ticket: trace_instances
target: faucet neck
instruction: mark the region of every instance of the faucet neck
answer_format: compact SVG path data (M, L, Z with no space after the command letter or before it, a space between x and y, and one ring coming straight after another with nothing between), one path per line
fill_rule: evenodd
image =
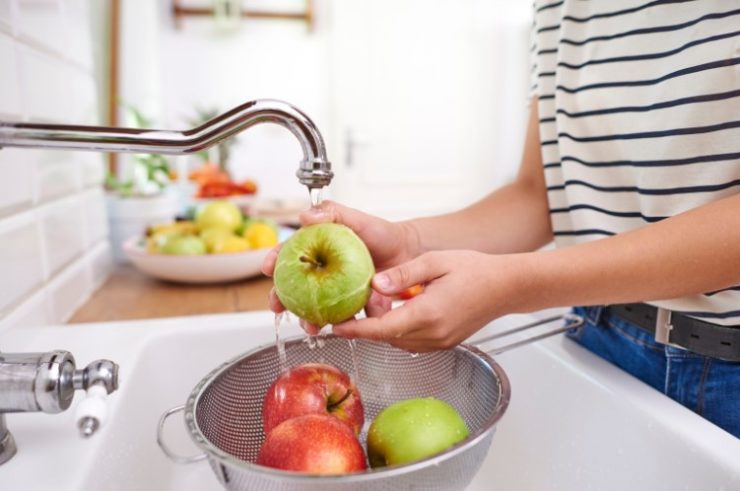
M310 188L322 187L328 184L333 176L322 136L313 122L306 114L286 102L270 99L260 99L243 104L191 130L178 131L126 128L9 122L0 122L0 148L6 146L15 147L112 152L164 154L188 154L208 148L257 124L264 123L274 123L287 128L299 141L303 154L298 173L299 181Z

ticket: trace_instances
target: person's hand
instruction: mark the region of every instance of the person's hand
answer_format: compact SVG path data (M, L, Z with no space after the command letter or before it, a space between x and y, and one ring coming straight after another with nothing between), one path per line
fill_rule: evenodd
M525 296L522 292L527 290L519 279L525 277L521 255L491 255L470 251L440 251L425 253L417 258L377 274L373 280L373 288L386 297L396 294L410 286L421 283L427 284L424 291L398 308L376 314L368 313L368 319L350 320L334 326L332 331L337 335L350 338L364 338L386 342L410 352L424 352L439 349L446 349L457 345L496 317L516 311L518 299Z
M341 223L352 229L366 244L371 254L376 270L380 271L413 258L419 253L419 239L413 227L407 222L391 222L327 200L322 202L319 206L305 211L299 217L302 225L330 222ZM373 291L365 310L368 316L377 316L390 309L391 299ZM279 249L279 245L267 255L262 265L262 272L268 276L272 276ZM269 308L275 312L282 312L284 308L272 289L269 296ZM318 333L318 327L302 323L303 328L311 334Z

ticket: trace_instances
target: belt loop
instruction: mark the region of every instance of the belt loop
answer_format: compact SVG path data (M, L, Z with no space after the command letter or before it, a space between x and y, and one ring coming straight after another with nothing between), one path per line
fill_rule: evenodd
M672 312L669 310L658 307L657 312L655 330L655 338L656 342L668 345L670 344L670 333L673 328L671 320Z
M596 325L600 325L601 319L605 306L601 305L592 306L586 307L586 318L591 324Z

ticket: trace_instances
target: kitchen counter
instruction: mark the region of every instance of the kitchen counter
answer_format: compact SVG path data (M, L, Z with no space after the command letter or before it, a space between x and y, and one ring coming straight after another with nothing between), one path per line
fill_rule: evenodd
M68 323L100 322L227 313L261 310L268 309L268 294L272 285L272 279L261 276L246 280L223 284L205 285L190 285L161 281L145 275L130 265L118 265L105 284L84 304L74 314Z

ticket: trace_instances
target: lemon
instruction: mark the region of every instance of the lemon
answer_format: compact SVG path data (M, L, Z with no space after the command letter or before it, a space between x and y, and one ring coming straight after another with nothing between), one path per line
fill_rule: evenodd
M278 244L278 234L274 227L267 223L258 221L254 221L248 225L244 232L244 237L249 243L253 249L272 247Z
M179 221L172 223L159 224L147 228L146 233L146 245L148 253L161 253L163 247L170 237L175 236L183 236L194 235L197 231L196 225L191 221Z
M222 237L220 241L214 242L214 246L211 252L215 254L228 253L242 252L250 249L250 244L245 238L234 235Z
M213 253L217 249L224 247L220 244L229 237L236 236L230 230L219 227L211 227L201 230L199 235L206 245L209 253Z

